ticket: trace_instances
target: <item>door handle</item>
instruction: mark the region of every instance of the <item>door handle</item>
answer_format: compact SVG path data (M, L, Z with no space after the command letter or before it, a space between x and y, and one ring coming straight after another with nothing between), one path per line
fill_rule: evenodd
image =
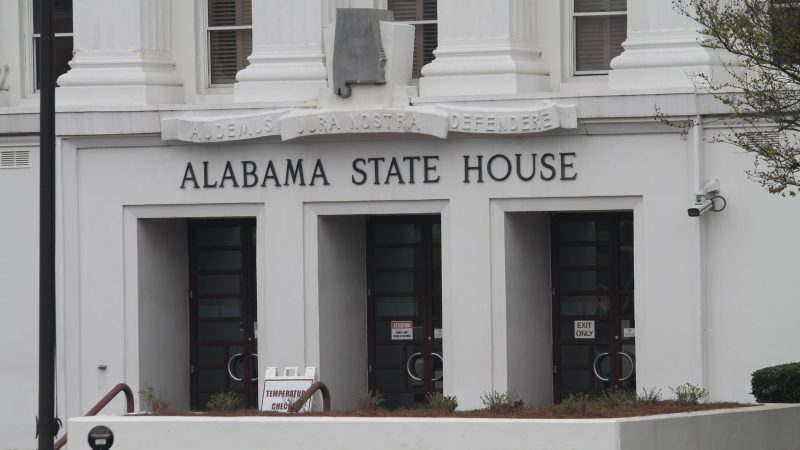
M629 374L623 377L619 378L618 382L619 381L625 381L631 378L635 373L635 359L633 355L627 352L622 351L617 354L621 357L624 357L628 359L631 364L631 370ZM593 364L593 370L595 377L602 381L608 382L610 378L606 378L601 376L598 369L598 364L601 360L609 355L608 351L596 355Z
M229 359L227 366L227 370L230 377L232 380L239 382L243 380L243 378L236 377L233 372L233 367L232 367L236 360L245 357L241 352L236 354L232 355ZM254 357L257 361L258 355L256 354L251 354L250 356ZM250 381L257 381L259 377L255 377L250 379Z
M627 352L623 351L619 353L620 356L628 358L629 361L631 365L631 369L630 373L626 376L619 379L619 381L625 381L631 378L635 373L635 359L633 355Z
M415 372L416 371L412 372L412 363L415 363L417 359L421 358L423 356L421 352L416 352L411 355L408 359L406 365L407 372L410 378L415 381L422 381L424 378L416 376Z
M607 352L601 352L603 353L598 353L594 359L592 366L594 374L598 379L604 382L608 382L610 378L605 378L601 376L598 370L598 363L604 358L610 354Z
M438 358L439 358L442 363L442 374L438 377L433 378L432 381L438 381L442 379L443 377L443 358L441 354L435 352L430 355L437 357Z

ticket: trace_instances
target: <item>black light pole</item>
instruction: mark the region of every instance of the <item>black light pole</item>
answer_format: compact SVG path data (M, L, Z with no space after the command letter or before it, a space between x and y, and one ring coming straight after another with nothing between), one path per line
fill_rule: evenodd
M58 430L56 423L54 407L55 399L55 355L56 333L55 274L55 86L53 74L53 43L54 39L52 19L53 0L34 0L40 3L40 49L37 62L40 93L40 229L39 256L39 365L38 450L53 450L55 436Z

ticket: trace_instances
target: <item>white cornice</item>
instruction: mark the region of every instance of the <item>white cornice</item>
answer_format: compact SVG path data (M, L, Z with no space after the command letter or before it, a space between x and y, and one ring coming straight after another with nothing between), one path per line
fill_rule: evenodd
M541 96L528 95L524 96L423 99L417 97L411 107L431 108L438 103L461 108L538 108L549 100L560 105L574 105L578 126L590 122L595 129L599 123L614 124L652 123L656 115L656 106L664 116L675 117L718 115L726 113L725 107L709 93L696 93L693 89L663 90L571 93L548 93ZM266 102L246 103L248 104L139 105L105 106L99 107L57 106L57 131L60 136L162 134L162 120L189 116L210 119L217 117L261 114L279 110L305 111L309 114L318 114L321 110L314 107L300 108L284 103ZM22 134L38 132L38 108L0 107L0 134ZM562 130L547 133L571 134L576 131ZM324 139L333 139L333 136L320 136Z

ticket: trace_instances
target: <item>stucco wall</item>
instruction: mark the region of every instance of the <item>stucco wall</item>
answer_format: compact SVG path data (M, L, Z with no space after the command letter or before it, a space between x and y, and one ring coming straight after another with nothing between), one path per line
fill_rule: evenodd
M422 212L418 209L397 206L409 202L443 201L449 211L442 215L443 245L443 291L445 363L445 392L457 396L462 407L478 407L481 392L508 385L508 357L492 351L499 342L495 335L506 326L506 315L493 307L492 272L492 251L491 204L498 201L526 201L519 211L604 210L609 198L637 199L616 208L634 210L636 233L637 316L639 379L641 386L663 386L700 381L699 355L700 330L685 318L694 315L697 299L693 297L688 270L694 222L685 217L686 198L690 198L686 155L672 135L618 135L614 136L559 136L513 139L394 139L346 142L301 142L281 145L267 141L221 146L159 146L144 140L130 140L108 150L101 140L90 143L98 148L67 149L65 158L76 162L81 178L69 177L64 181L68 192L76 192L65 201L78 212L77 234L67 238L80 242L80 253L66 255L80 261L80 307L75 304L76 293L66 293L67 306L78 307L83 322L106 316L109 320L81 332L80 340L69 340L83 354L81 390L71 408L84 407L101 395L102 388L85 376L95 370L98 359L114 359L114 349L132 345L122 326L124 307L121 279L123 272L121 211L125 205L178 205L261 204L266 214L259 224L259 251L264 263L259 265L259 340L260 374L266 366L312 366L320 336L319 325L309 327L308 316L316 314L304 281L318 275L307 271L305 259L315 257L304 250L304 204L338 205L376 203L384 214ZM229 179L226 188L179 188L190 160L200 173L203 161L209 161L209 173L220 177L226 162L256 161L262 168L270 159L280 168L287 159L303 159L309 172L317 158L323 161L329 185L297 186L233 188ZM527 183L511 177L502 183L485 176L484 183L477 183L474 171L469 184L464 182L464 158L503 153L513 159L515 154L574 152L576 179L547 181L537 178ZM375 183L354 184L352 163L355 158L386 157L393 155L436 156L438 183ZM136 379L120 361L109 363L109 380ZM100 271L108 275L101 278L89 275ZM674 364L663 365L665 357ZM550 360L540 362L550 368Z
M800 305L797 284L797 257L800 253L800 221L798 215L800 205L797 198L782 198L768 193L753 181L747 181L745 171L753 169L753 159L739 150L716 144L708 145L706 172L718 178L728 203L725 212L706 214L704 231L707 282L709 386L713 397L751 400L749 382L753 371L770 365L800 361L800 346L796 345ZM709 137L717 131L709 130Z
M368 389L367 374L367 319L365 226L363 216L322 216L317 223L319 246L319 353L320 378L335 395L333 407L337 409L354 409L356 397Z
M0 396L3 400L2 415L0 422L0 448L9 449L33 448L36 444L33 434L38 395L38 335L39 311L38 244L39 238L38 153L35 142L28 145L22 144L17 140L17 144L0 141L0 150L31 150L31 168L0 170L0 303L5 311L0 316L0 381ZM58 410L63 417L63 403Z
M152 388L154 394L168 401L171 408L178 410L189 409L189 330L188 285L188 250L187 223L184 219L139 220L138 233L138 278L139 306L138 310L139 360L139 383L142 388Z

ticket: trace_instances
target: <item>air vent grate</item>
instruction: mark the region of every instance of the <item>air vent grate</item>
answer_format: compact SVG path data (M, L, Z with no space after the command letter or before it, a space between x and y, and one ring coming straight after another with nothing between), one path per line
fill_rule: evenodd
M5 150L0 152L0 169L23 168L30 168L30 151L26 150Z

